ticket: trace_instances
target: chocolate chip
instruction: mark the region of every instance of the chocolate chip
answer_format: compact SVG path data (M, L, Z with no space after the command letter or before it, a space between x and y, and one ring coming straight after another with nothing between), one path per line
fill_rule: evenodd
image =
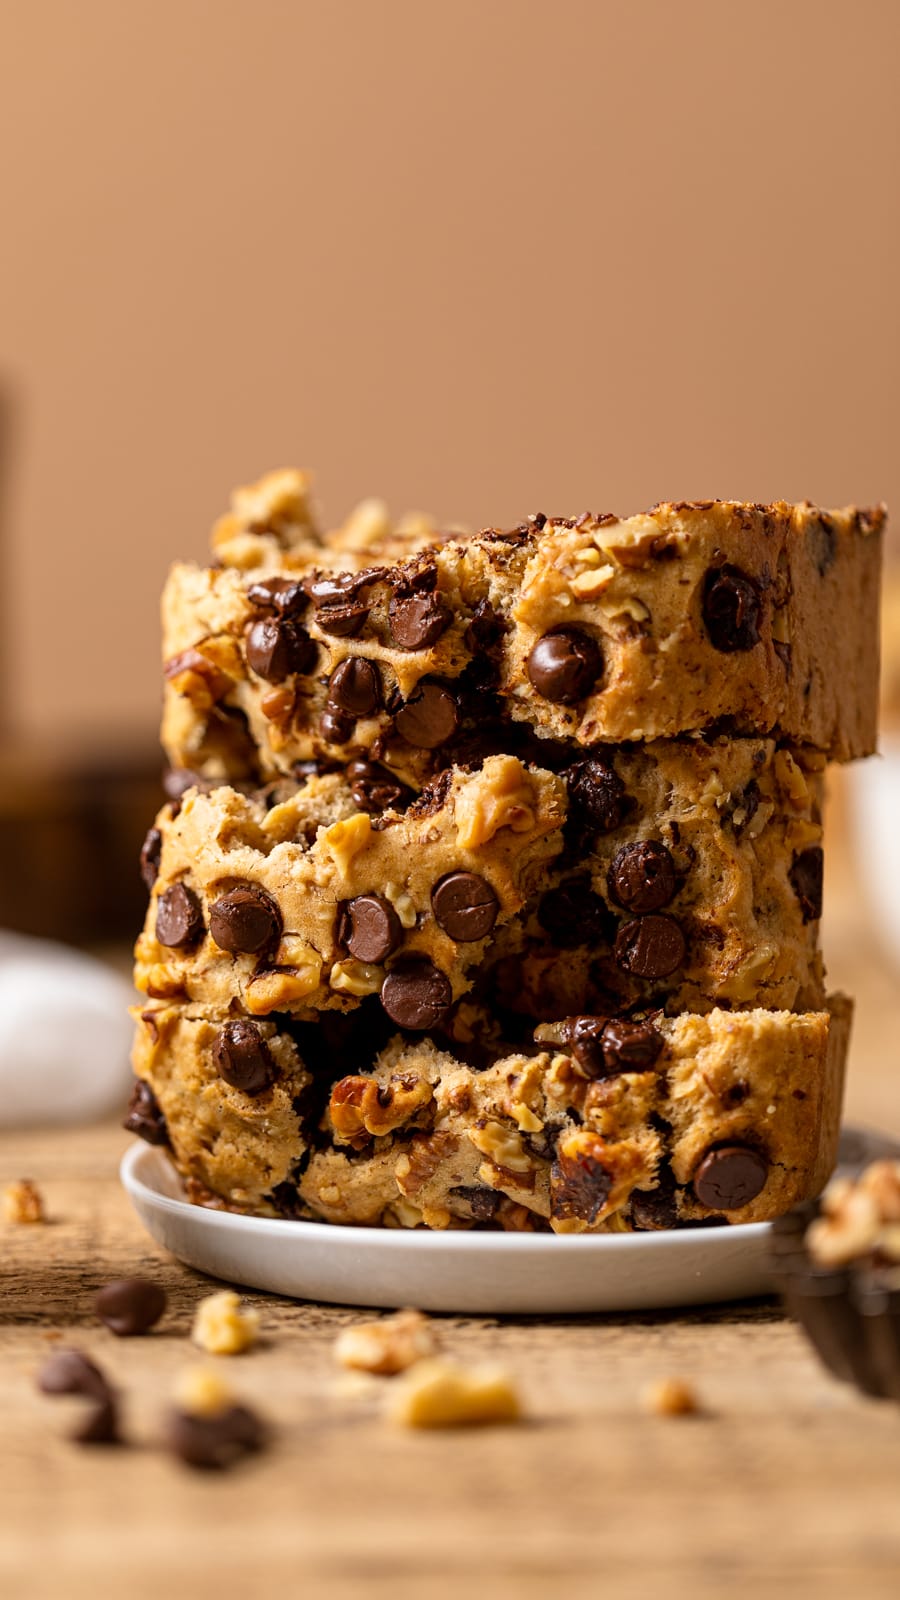
M167 1296L161 1286L149 1280L140 1278L128 1278L112 1281L99 1290L94 1299L95 1314L118 1337L138 1336L145 1333L158 1322L166 1308Z
M247 633L245 647L247 662L256 675L270 682L279 682L293 674L309 673L314 666L318 655L317 645L297 622L279 618L265 618L254 622Z
M603 1058L609 1074L648 1071L654 1066L662 1051L664 1043L662 1035L648 1022L633 1022L622 1019L615 1019L608 1022L603 1030L602 1041Z
M218 1074L228 1085L254 1098L272 1086L278 1075L278 1068L267 1043L257 1025L247 1020L237 1020L226 1023L219 1032L213 1046L213 1057Z
M570 705L586 697L596 685L604 667L600 647L592 637L575 628L561 628L544 635L533 647L527 660L526 671L531 684L542 697L553 703Z
M351 656L340 662L331 675L328 688L328 698L330 703L354 718L368 716L375 712L381 704L381 682L377 665L365 658Z
M723 1107L728 1110L735 1109L745 1102L751 1092L750 1084L746 1080L738 1079L724 1089L720 1097Z
M657 1187L651 1190L633 1189L630 1199L630 1215L633 1227L641 1232L675 1228L678 1221L678 1190L670 1167L666 1164L660 1164Z
M686 944L680 925L668 914L651 914L636 918L621 925L615 938L615 960L623 970L637 977L651 979L669 976L683 962L686 952Z
M434 749L446 743L457 731L459 724L459 714L456 701L449 691L436 684L428 683L420 686L398 711L394 724L399 735L415 748Z
M413 799L412 792L386 768L375 763L358 760L350 763L347 768L347 777L354 802L361 810L371 813L377 813L389 809L401 809Z
M459 1185L451 1188L448 1192L468 1204L473 1219L477 1221L487 1221L492 1219L500 1205L503 1197L500 1193L487 1187Z
M677 889L675 868L671 855L664 845L655 841L644 841L625 845L617 853L609 869L607 881L611 896L629 910L640 913L652 912L660 909L671 901Z
M614 921L604 901L591 890L589 878L585 875L570 880L545 894L540 902L537 913L539 923L550 936L557 947L563 949L608 942L612 935Z
M106 1397L110 1391L109 1384L98 1366L80 1351L68 1348L55 1351L40 1368L37 1378L37 1386L43 1392L50 1395L69 1394L78 1394L98 1399Z
M824 860L823 849L818 846L813 846L794 856L789 875L790 881L798 900L804 923L820 919L822 912Z
M304 580L304 587L317 610L346 604L357 599L368 587L386 577L386 568L377 567L365 569L356 573L329 574L321 577Z
M701 1204L718 1211L736 1210L748 1204L760 1194L768 1178L768 1162L756 1149L736 1144L718 1147L708 1152L697 1167L693 1180L694 1193Z
M613 831L621 825L627 806L624 784L611 766L601 759L593 757L570 766L564 773L570 803L579 821L594 831L604 833Z
M388 958L402 943L403 929L396 911L390 901L374 894L359 895L345 903L338 916L338 943L347 949L354 958L364 963L379 964Z
M708 571L704 581L702 601L703 617L710 640L714 648L721 653L747 652L759 642L762 601L758 583L736 566L726 564Z
M361 631L369 615L370 608L362 601L357 600L338 605L324 606L317 612L316 621L320 629L331 636L344 638L357 636Z
M162 836L160 830L152 827L146 835L140 854L140 869L142 878L148 890L152 891L158 876L162 845Z
M334 705L327 704L320 721L320 732L326 741L333 744L346 744L352 736L354 725L354 719Z
M606 1019L600 1016L583 1015L566 1019L565 1028L565 1039L585 1077L593 1080L607 1076L602 1042Z
M281 914L275 902L262 888L250 883L236 886L214 902L209 909L210 934L218 947L229 952L255 954L272 947L279 941L282 927Z
M495 610L488 601L484 600L478 603L465 631L464 640L466 647L474 657L486 656L493 661L498 661L502 653L503 640L507 630L507 625L502 615Z
M554 1219L576 1219L592 1225L605 1205L612 1186L612 1174L605 1166L586 1151L575 1157L561 1156L552 1164L550 1176L551 1214Z
M389 625L392 641L399 648L405 650L420 650L432 647L445 631L451 620L450 609L437 594L395 594L391 598L389 609Z
M424 787L409 808L408 815L412 818L424 818L435 814L445 805L453 780L453 770L447 767L434 779Z
M450 938L459 942L472 942L487 937L493 929L500 909L497 895L489 883L480 875L466 871L456 871L445 876L433 887L431 899L433 911L438 924Z
M72 1394L82 1396L91 1402L83 1419L70 1434L75 1443L119 1443L118 1408L115 1395L99 1368L78 1350L59 1350L45 1362L38 1375L38 1387L48 1395Z
M248 601L259 609L276 611L281 617L293 617L298 615L308 606L308 597L301 582L278 577L271 577L254 581L246 590Z
M170 1141L165 1117L149 1084L142 1080L137 1080L133 1087L123 1124L124 1129L134 1134L153 1146L168 1146Z
M220 1470L228 1468L245 1455L262 1449L266 1440L266 1431L259 1417L245 1405L232 1405L207 1416L176 1409L169 1414L166 1433L169 1448L185 1464L202 1469Z
M452 999L452 987L446 976L428 960L419 958L400 963L388 973L381 990L381 1003L386 1013L398 1026L413 1031L424 1031L439 1026Z
M169 948L186 948L198 942L205 932L201 904L197 895L183 883L177 883L164 892L157 902L155 929L158 942Z

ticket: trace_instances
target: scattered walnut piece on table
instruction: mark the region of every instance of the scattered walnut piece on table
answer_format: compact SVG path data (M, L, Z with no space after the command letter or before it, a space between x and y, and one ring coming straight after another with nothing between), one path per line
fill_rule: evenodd
M421 1311L406 1309L386 1318L346 1328L337 1337L334 1352L336 1361L343 1366L385 1376L401 1373L418 1362L435 1354L436 1342L431 1324Z
M6 1186L3 1195L3 1216L6 1221L15 1224L40 1224L46 1221L42 1195L34 1182L29 1179L20 1179Z
M670 1417L696 1415L701 1409L698 1397L692 1386L685 1380L675 1377L669 1377L655 1381L645 1389L642 1397L644 1409L655 1415Z
M225 1290L201 1300L197 1306L192 1331L192 1340L209 1354L230 1355L242 1353L251 1348L257 1341L259 1330L259 1313L254 1309L242 1307L239 1295L233 1291Z
M493 1365L466 1367L444 1360L435 1358L418 1362L405 1373L391 1389L387 1413L391 1421L404 1426L425 1428L480 1425L518 1421L522 1414L519 1398L511 1376L501 1367Z
M230 1385L220 1376L219 1372L207 1367L193 1366L183 1370L176 1381L175 1390L175 1400L180 1409L193 1415L208 1416L218 1413L234 1403L235 1397Z

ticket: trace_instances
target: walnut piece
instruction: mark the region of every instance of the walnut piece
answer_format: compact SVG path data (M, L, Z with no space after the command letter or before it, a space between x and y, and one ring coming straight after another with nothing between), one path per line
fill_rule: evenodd
M418 1362L435 1354L436 1342L430 1321L418 1310L406 1309L384 1319L360 1324L342 1330L335 1343L334 1356L339 1365L381 1375L396 1375Z
M841 1266L877 1251L894 1261L900 1254L900 1240L897 1226L900 1221L900 1162L881 1160L870 1165L855 1181L846 1177L833 1180L823 1196L821 1215L810 1224L806 1234L806 1246L813 1260L823 1266Z
M239 1295L235 1291L225 1290L200 1300L196 1310L191 1336L195 1343L210 1354L231 1355L246 1352L257 1342L260 1318L257 1310L242 1307Z
M234 1403L234 1394L230 1387L217 1372L205 1367L194 1366L186 1369L180 1374L175 1386L175 1399L180 1408L192 1415L211 1416L225 1410Z
M467 1367L445 1360L435 1358L418 1362L405 1373L391 1391L386 1413L393 1422L410 1427L448 1427L513 1422L521 1417L521 1406L513 1380L503 1367L492 1365Z
M498 756L487 761L482 771L462 788L456 797L455 812L458 843L463 849L476 849L490 841L501 828L509 827L515 832L525 832L534 828L536 819L536 803L533 784L521 762L510 756Z
M5 1221L16 1224L41 1224L46 1220L41 1193L33 1181L29 1179L19 1179L6 1187L3 1196L3 1213Z
M653 1382L643 1391L642 1402L645 1410L655 1415L669 1417L696 1415L701 1410L696 1392L688 1382L678 1377L668 1377Z
M329 1104L330 1117L336 1134L345 1139L352 1139L364 1133L378 1137L389 1133L409 1120L433 1099L432 1086L414 1074L395 1074L385 1086L376 1080L359 1077L346 1077L333 1086Z

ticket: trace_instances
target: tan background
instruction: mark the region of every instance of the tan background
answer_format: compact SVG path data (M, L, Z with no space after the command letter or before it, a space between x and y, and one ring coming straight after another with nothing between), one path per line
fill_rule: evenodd
M55 743L150 735L157 711L157 595L171 557L203 554L207 527L232 485L274 464L312 464L332 516L367 492L474 522L517 520L528 511L633 510L659 497L718 495L900 501L897 425L900 90L900 5L894 0L760 0L751 8L717 0L559 0L550 8L521 0L317 0L5 0L0 44L0 297L4 326L1 380L11 414L2 595L8 723Z

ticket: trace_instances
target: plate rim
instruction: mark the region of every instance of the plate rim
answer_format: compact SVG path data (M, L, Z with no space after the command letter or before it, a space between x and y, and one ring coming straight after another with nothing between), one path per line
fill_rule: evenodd
M212 1230L224 1227L252 1237L256 1233L271 1238L283 1233L285 1241L303 1239L337 1246L339 1240L346 1244L378 1249L435 1252L461 1248L474 1253L489 1253L500 1248L527 1249L540 1253L588 1253L599 1249L613 1251L658 1249L664 1244L671 1251L695 1249L702 1238L704 1247L716 1251L728 1242L734 1247L760 1241L770 1232L770 1221L728 1224L716 1229L664 1229L612 1234L556 1234L477 1231L464 1229L441 1230L399 1229L283 1218L269 1218L208 1208L161 1193L136 1171L142 1161L157 1154L167 1159L164 1151L135 1139L124 1152L119 1165L120 1180L129 1197Z

